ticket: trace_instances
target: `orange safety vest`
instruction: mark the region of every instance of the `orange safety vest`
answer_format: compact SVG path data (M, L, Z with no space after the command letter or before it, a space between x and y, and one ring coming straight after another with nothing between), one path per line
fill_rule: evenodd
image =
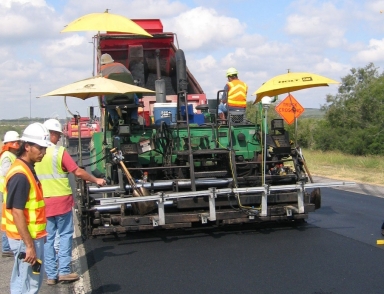
M6 232L7 237L14 239L22 239L14 222L12 213L12 209L6 209L7 193L8 195L7 187L7 183L12 176L16 174L24 174L27 178L30 184L29 195L25 206L24 213L29 233L33 239L38 239L47 235L46 229L45 203L44 202L42 187L39 181L38 183L29 167L20 159L16 159L12 165L6 176L4 194L4 200L2 210L2 219L1 230Z
M101 72L103 77L108 78L108 76L112 73L127 73L131 74L131 73L123 64L114 62L113 63L105 64L101 66L100 71Z
M228 88L227 105L230 107L241 107L245 108L246 106L246 99L248 86L243 82L242 81L237 79L227 83Z

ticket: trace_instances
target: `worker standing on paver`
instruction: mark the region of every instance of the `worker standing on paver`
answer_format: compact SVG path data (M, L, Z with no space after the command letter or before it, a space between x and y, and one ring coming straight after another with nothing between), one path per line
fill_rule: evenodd
M50 136L51 146L47 148L46 155L42 161L35 166L37 175L43 185L44 199L46 206L47 228L48 237L44 246L45 256L44 260L47 277L47 285L54 285L58 282L72 282L79 279L79 275L71 271L72 249L73 234L74 230L72 209L74 205L74 201L71 188L68 177L69 173L73 173L78 178L95 183L100 186L104 186L107 182L103 179L94 177L83 169L78 167L64 147L56 145L59 141L62 134L62 127L59 121L55 119L50 119L44 122L44 126L49 130ZM55 239L57 232L59 236L59 248L57 254L54 247Z
M13 163L16 159L16 154L20 146L20 139L19 134L15 131L9 131L5 133L2 148L0 152L0 197L3 202L4 185L5 177L8 171ZM2 257L15 257L9 245L8 239L4 231L2 234Z
M48 131L41 123L33 123L25 129L21 138L21 145L18 151L17 158L12 165L7 174L5 179L4 200L2 212L2 230L6 232L11 249L16 256L11 277L10 289L12 293L37 293L41 286L43 279L43 274L39 274L41 267L40 261L44 259L44 244L47 233L45 229L46 227L45 205L43 197L42 187L36 175L34 168L34 164L42 160L46 152L46 147L50 144Z

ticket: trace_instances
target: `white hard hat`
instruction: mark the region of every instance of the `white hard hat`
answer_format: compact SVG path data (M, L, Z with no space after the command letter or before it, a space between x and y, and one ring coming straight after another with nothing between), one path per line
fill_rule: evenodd
M15 131L9 131L5 133L3 143L18 141L20 140L20 138L19 134Z
M56 131L62 133L62 126L60 122L58 120L54 119L47 119L43 124L48 130L52 131Z
M102 55L101 58L101 65L108 64L114 62L114 61L111 56L111 55L106 53Z
M33 123L26 127L24 131L20 140L27 142L34 143L42 147L47 147L51 146L49 130L42 124L40 123Z

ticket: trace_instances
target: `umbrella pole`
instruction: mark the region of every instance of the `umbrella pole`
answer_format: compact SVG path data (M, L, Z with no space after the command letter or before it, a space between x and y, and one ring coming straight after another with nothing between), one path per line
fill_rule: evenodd
M80 115L76 115L76 117L78 125L78 154L79 166L81 166L83 165L82 156L81 134L81 119Z
M266 145L267 139L267 129L268 131L267 122L267 117L269 106L269 104L263 104L264 115L263 120L264 120L263 124L264 130L264 137L263 148L264 154L263 152L263 157L262 172L263 177L262 178L262 185L264 186L266 182L266 167L267 147L267 143Z
M295 114L295 119L294 117L295 125L295 148L297 145L297 126L298 128L297 123L296 112Z
M100 57L101 59L100 41L100 31L98 31L97 38L97 75L99 75L101 70L101 62Z
M95 44L95 38L93 38L93 71L92 75L95 76L95 66L96 68L95 61L95 54L96 56L95 51L96 51ZM97 44L97 39L96 42Z

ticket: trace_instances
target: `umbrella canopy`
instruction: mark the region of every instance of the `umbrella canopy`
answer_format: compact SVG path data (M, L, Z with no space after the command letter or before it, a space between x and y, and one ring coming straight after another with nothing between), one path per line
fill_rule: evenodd
M276 76L266 82L257 90L252 95L256 95L256 99L254 103L260 102L263 97L268 96L273 97L281 94L288 93L300 90L314 87L329 86L329 84L337 84L341 83L326 77L311 73L304 72L294 73L289 72L285 74Z
M109 13L107 11L103 13L94 13L85 15L73 21L64 28L61 32L80 31L103 31L116 32L129 33L147 36L152 37L152 35L147 32L140 26L131 20L123 16L115 14Z
M156 93L153 91L148 89L125 83L98 76L75 82L40 96L40 97L53 96L70 96L79 98L84 100L91 97L109 94L141 93Z

